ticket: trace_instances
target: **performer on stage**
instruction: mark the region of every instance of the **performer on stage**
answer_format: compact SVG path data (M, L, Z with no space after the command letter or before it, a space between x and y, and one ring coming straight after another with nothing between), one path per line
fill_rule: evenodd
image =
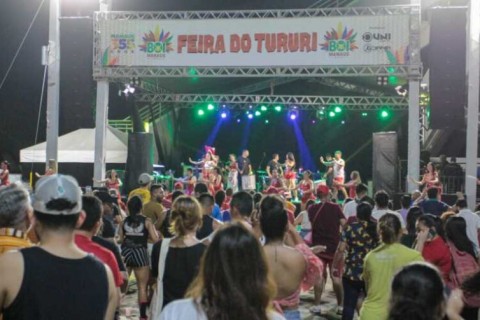
M230 154L229 157L230 162L227 168L228 172L228 188L231 188L234 194L238 191L238 174L239 170L238 165L235 154Z
M291 191L292 195L292 198L297 200L298 196L296 186L296 174L294 170L296 165L295 159L293 153L289 152L286 156L286 160L284 165L285 167L285 172L284 176L286 180L286 185L287 189Z
M300 189L302 195L301 200L301 209L305 211L305 206L308 201L310 200L314 200L316 199L314 193L315 192L313 179L311 179L312 173L308 170L303 173L303 178L299 184L298 189Z
M9 164L6 160L1 163L0 167L2 170L0 174L0 186L8 186L10 185L9 174Z
M333 198L336 199L338 198L338 191L342 191L345 200L348 196L347 191L343 185L345 181L345 162L342 158L342 151L336 151L334 159L332 159L331 163L328 163L323 160L323 157L320 158L322 164L328 165L333 164Z
M197 182L197 178L194 175L193 170L192 168L188 168L187 170L186 168L186 176L182 178L173 179L176 181L183 183L184 187L184 191L186 195L192 195L194 192L194 188Z
M278 153L274 153L272 157L272 160L269 161L266 167L266 171L270 179L272 176L272 171L276 169L281 176L283 174L281 166L279 162L278 163L279 158L279 154Z
M414 183L424 187L424 190L428 190L430 188L434 187L439 189L438 196L439 200L441 197L442 189L442 185L440 181L439 175L435 167L432 163L433 162L429 162L426 167L425 173L423 174L422 179L421 181L416 180L413 178L410 179Z
M210 175L209 188L210 193L214 196L218 190L223 190L223 177L221 173L221 170L217 167L215 167Z
M356 198L356 187L360 184L362 183L361 177L359 172L357 171L352 171L350 175L350 181L347 182L342 186L348 188L348 192L349 198L353 199L354 201Z
M326 171L323 176L323 179L325 179L326 185L330 188L328 189L332 189L333 185L333 164L332 159L333 161L331 154L327 153L325 159L327 161L323 161L323 157L320 157L320 162L324 165L326 166Z
M239 179L239 184L238 184L241 189L245 189L243 185L242 184L242 177L250 175L252 170L251 163L249 157L249 150L245 149L244 149L241 156L238 159Z
M113 169L108 172L105 180L94 180L96 179L92 180L97 183L104 184L107 189L109 190L113 189L117 191L117 194L120 194L120 187L122 186L122 182L118 176L117 172Z
M206 153L204 158L202 160L198 161L193 161L190 157L189 159L190 163L191 163L197 166L202 166L202 181L208 182L209 180L209 176L212 171L217 165L217 161L218 157L215 156L215 148L213 148L209 146L205 146Z

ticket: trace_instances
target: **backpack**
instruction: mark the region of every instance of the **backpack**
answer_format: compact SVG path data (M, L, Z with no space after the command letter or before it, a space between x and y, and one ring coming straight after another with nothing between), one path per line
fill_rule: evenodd
M452 268L450 274L450 278L452 282L454 288L459 288L464 281L471 276L479 271L480 267L475 259L469 254L465 252L459 250L455 247L453 243L447 242L452 256ZM472 308L476 308L480 307L480 294L472 295L464 292L464 302L467 306Z

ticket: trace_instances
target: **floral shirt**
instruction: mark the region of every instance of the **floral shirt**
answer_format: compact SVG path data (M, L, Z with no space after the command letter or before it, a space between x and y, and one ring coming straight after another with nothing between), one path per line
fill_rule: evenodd
M363 221L352 221L351 223L347 224L341 235L341 241L347 245L345 256L344 277L350 280L357 281L362 281L361 277L363 270L364 259L368 252L375 248L378 244L377 240L371 238L367 231L367 223Z

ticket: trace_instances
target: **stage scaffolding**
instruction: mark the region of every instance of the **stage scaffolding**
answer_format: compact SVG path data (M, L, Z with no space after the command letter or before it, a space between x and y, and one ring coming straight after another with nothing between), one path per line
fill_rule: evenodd
M194 103L206 102L223 103L241 108L255 103L296 105L305 110L314 110L328 104L342 104L349 110L376 110L382 106L389 105L395 110L409 110L409 118L408 175L414 177L419 177L421 120L419 107L420 81L422 73L420 58L420 0L411 0L412 5L384 7L355 7L278 10L222 11L180 11L158 12L114 12L106 10L94 13L94 51L93 76L99 83L114 82L127 82L134 78L214 78L237 77L243 78L276 77L285 82L308 78L324 78L390 76L406 77L409 82L408 88L409 94L407 98L403 97L382 96L377 92L370 92L372 96L337 97L327 96L281 96L277 95L215 94L176 94L155 85L136 96L137 101L144 102L155 107L155 116L164 114L173 108L192 107ZM363 16L387 16L390 15L409 15L410 19L409 64L401 65L314 66L238 67L129 67L122 66L106 67L101 65L101 58L99 24L104 20L120 19L125 20L163 20L236 19L322 17ZM97 109L109 103L105 96L109 88L100 84L97 88ZM97 131L101 124L106 125L108 119L104 116L97 123ZM104 161L95 161L95 167L105 167ZM97 169L95 173L95 179L100 179L99 173L104 171ZM355 93L363 89L362 93L370 93L357 85ZM343 85L338 79L336 84L330 79L331 85ZM411 183L408 189L412 190L416 187ZM105 142L97 141L100 147ZM144 106L142 113L146 116Z

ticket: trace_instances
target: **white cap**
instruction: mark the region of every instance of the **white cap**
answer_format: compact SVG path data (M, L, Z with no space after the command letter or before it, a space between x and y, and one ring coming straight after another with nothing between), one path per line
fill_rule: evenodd
M36 183L33 204L34 210L45 214L60 215L65 215L76 214L80 212L82 208L82 192L75 178L65 175L56 175L47 176L43 177ZM49 207L48 203L53 200L57 200L58 199L64 199L68 201L72 204L72 208L66 208L61 210Z
M151 182L153 179L150 175L146 173L141 173L138 179L138 184L143 185L145 185Z

